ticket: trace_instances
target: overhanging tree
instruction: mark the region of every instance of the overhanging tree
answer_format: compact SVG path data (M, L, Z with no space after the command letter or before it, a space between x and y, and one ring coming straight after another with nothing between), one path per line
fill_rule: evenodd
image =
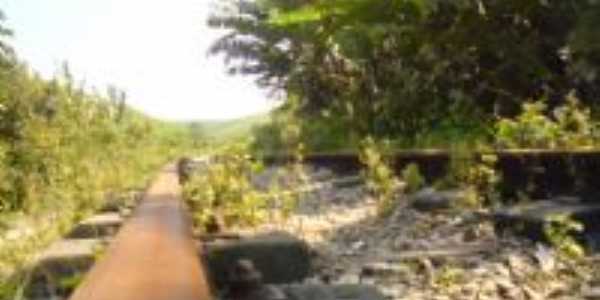
M585 104L595 106L599 83L596 74L598 67L598 39L593 28L599 18L597 1L481 0L443 1L439 0L335 0L315 1L261 1L232 4L240 10L227 16L229 21L219 24L231 31L226 39L230 47L215 47L216 52L223 52L240 60L231 62L233 66L244 67L267 78L277 78L275 87L300 97L302 112L315 113L325 108L351 120L355 129L361 132L387 136L412 135L445 121L455 126L472 122L484 123L496 117L515 114L522 102L530 99L545 98L551 107L562 103L565 95L574 89ZM272 81L262 80L263 84L271 85Z

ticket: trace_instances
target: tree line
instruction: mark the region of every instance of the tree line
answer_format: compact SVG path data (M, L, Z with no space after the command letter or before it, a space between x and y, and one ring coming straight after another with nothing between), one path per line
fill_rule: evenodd
M238 1L222 0L209 25L229 30L212 48L212 54L223 54L232 74L252 74L258 76L258 84L286 94L283 109L294 107L309 132L329 131L342 137L371 135L381 138L402 138L413 142L432 131L485 136L497 119L516 116L524 103L543 100L549 111L566 103L566 96L572 94L596 115L598 110L600 51L600 36L595 29L600 25L600 3L591 0L571 1L547 0L464 0L454 1L432 0L276 0Z

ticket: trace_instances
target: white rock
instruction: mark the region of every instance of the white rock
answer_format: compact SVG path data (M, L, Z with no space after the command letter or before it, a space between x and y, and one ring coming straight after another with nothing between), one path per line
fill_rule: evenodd
M537 243L536 250L534 253L534 257L539 265L541 270L544 272L549 273L556 269L556 259L554 250L548 247L542 245Z

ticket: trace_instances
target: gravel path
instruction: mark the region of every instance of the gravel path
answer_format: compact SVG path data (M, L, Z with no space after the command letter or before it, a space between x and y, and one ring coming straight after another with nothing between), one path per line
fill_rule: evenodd
M328 283L362 283L375 285L390 299L581 299L588 295L592 300L593 286L598 278L592 264L578 263L569 263L561 259L549 248L511 237L496 237L492 224L484 222L469 222L471 213L421 213L410 207L408 197L399 194L397 207L389 217L379 218L375 216L376 204L366 191L364 185L353 176L341 177L325 169L313 168L308 171L311 182L296 211L288 220L269 223L253 230L255 234L276 230L283 230L302 238L313 247L316 257L314 266L315 276L307 282ZM353 184L336 184L340 182Z

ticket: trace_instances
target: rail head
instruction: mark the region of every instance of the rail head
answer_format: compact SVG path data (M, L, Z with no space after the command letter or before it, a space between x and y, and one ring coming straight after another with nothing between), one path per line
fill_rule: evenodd
M207 278L205 268L201 263L192 237L191 224L184 205L180 198L180 189L173 165L161 173L146 193L145 197L131 218L120 231L105 254L95 265L72 295L70 300L207 300L214 299Z

